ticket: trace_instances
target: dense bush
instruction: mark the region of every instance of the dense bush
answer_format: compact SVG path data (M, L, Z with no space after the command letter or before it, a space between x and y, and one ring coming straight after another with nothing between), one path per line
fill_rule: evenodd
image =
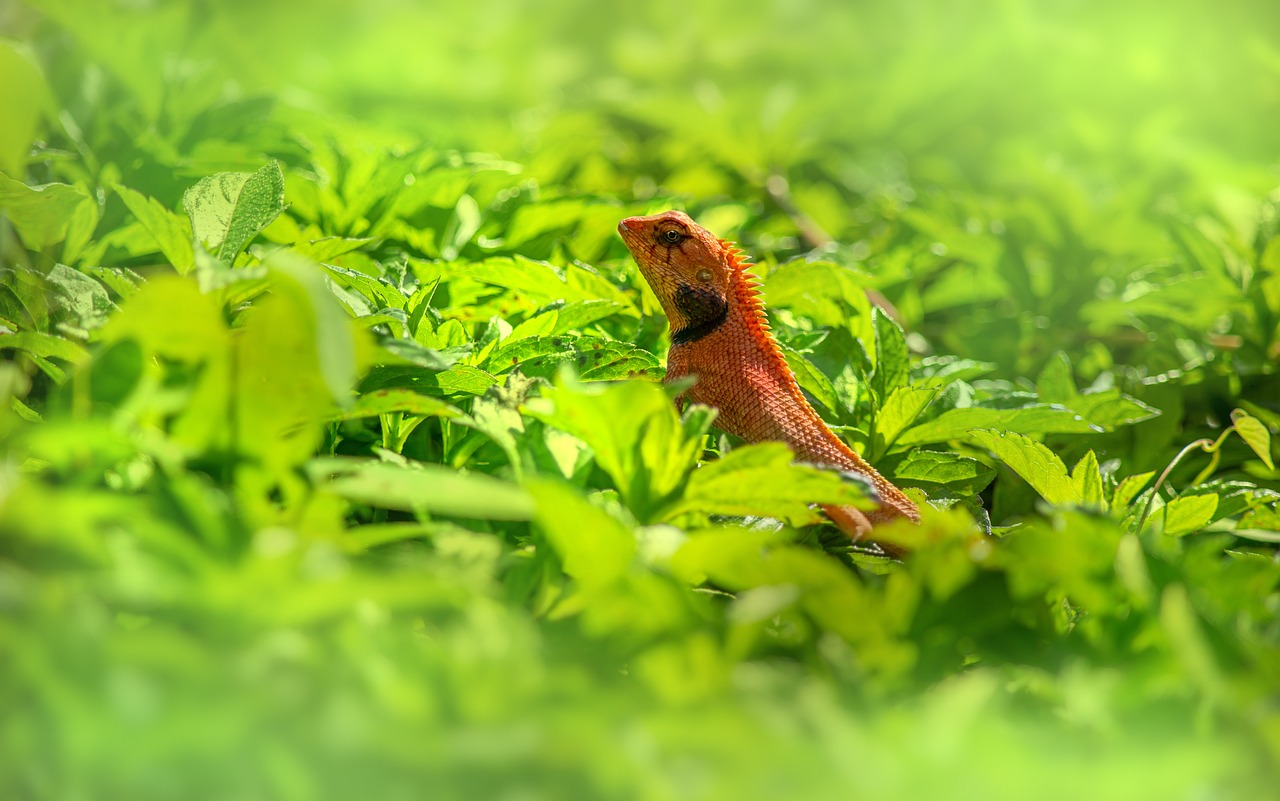
M1271 436L1280 424L1280 8L1271 3L896 3L523 4L498 0L429 9L407 0L292 3L35 0L0 11L0 346L0 785L6 798L1257 798L1280 782L1280 483ZM856 497L856 487L791 461L785 447L731 442L701 406L678 413L661 383L666 323L614 230L620 217L678 206L755 256L775 331L813 404L849 443L929 504L922 526L884 529L883 538L911 550L901 562L849 544L809 504ZM867 301L871 288L891 301L897 321Z

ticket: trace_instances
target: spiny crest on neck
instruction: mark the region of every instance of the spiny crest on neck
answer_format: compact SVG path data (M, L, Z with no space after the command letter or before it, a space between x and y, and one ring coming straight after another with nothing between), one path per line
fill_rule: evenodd
M744 252L735 244L721 238L719 241L733 274L731 286L734 301L741 312L742 318L753 338L785 368L785 360L772 337L771 331L759 289L760 279L749 270L753 265L745 256Z

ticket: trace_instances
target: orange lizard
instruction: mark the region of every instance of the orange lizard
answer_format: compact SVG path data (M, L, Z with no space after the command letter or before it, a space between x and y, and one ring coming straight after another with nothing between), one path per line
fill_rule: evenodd
M823 506L823 510L851 539L862 539L876 525L899 517L919 521L917 506L842 441L827 426L804 397L769 328L755 278L738 248L706 231L681 211L669 211L656 215L626 218L619 225L619 232L664 309L672 331L666 382L692 375L697 380L687 392L688 399L719 409L718 427L749 442L782 441L790 446L799 461L860 474L868 479L877 493L878 508L867 513L851 507Z

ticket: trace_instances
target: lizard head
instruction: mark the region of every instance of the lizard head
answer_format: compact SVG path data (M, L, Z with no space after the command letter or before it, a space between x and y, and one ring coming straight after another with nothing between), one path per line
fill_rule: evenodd
M669 319L673 344L691 341L714 331L726 318L734 273L741 267L737 250L695 223L683 212L673 210L654 215L631 217L620 221L619 232Z

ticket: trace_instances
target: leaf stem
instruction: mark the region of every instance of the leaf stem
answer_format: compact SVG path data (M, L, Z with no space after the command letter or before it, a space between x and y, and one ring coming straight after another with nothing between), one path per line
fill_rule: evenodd
M1172 471L1188 453L1197 448L1211 455L1210 463L1192 480L1192 486L1200 484L1210 476L1216 468L1220 457L1220 448L1225 439L1234 429L1234 425L1224 430L1216 440L1211 440L1207 438L1198 439L1185 446L1170 462L1158 477L1154 485L1135 528L1135 533L1141 532L1160 488Z

